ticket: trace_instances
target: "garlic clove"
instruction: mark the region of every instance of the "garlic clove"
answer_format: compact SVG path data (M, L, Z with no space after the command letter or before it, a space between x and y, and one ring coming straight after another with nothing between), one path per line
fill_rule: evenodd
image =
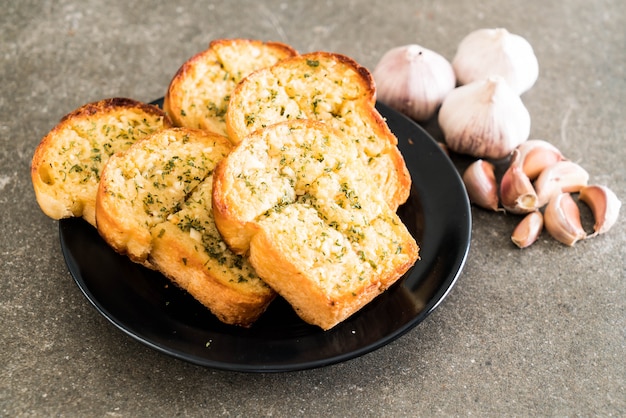
M501 77L495 76L459 87L451 91L445 98L439 111L438 121L446 142L451 151L476 157L498 159L506 157L519 145L528 139L530 131L530 115L520 98L507 84Z
M560 161L550 166L543 170L535 181L534 186L537 193L539 207L545 205L553 195L563 192L578 192L582 187L587 185L589 178L589 173L579 165L571 161L565 161Z
M617 220L619 212L621 206L621 202L612 190L605 186L594 185L584 187L580 190L579 199L589 206L593 214L595 222L594 227L594 233L589 236L589 238L606 232L614 225Z
M534 243L538 238L543 228L544 222L542 213L537 210L526 215L515 228L511 236L513 243L520 248L526 248Z
M538 202L537 195L530 180L523 171L519 159L519 152L515 149L510 166L505 172L501 180L500 187L500 197L502 205L507 211L516 214L523 214L532 212L538 209Z
M531 88L537 80L539 70L538 61L529 42L521 36L513 34L502 28L494 29L479 29L468 34L460 43L452 63L455 73L460 84L465 84L494 75L502 76L515 92L520 95Z
M520 158L524 173L532 180L533 180L547 167L565 159L564 155L555 146L544 140L538 139L533 139L525 141L516 148L520 151Z
M415 44L393 48L384 54L373 71L373 76L376 83L378 100L396 110L418 121L423 121L432 117L440 106L444 98L456 85L456 78L451 64L441 55L433 51Z
M495 166L489 162L479 159L468 166L464 173L462 178L466 188L470 201L479 206L486 209L490 209L494 211L498 211L498 191L495 174Z
M554 238L565 245L572 246L578 241L586 238L586 233L581 225L580 212L577 205L569 193L559 193L552 196L547 205L544 212L544 225L549 234Z

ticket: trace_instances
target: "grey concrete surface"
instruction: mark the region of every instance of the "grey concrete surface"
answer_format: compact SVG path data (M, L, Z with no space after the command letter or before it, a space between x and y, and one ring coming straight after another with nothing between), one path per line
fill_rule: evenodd
M508 237L517 219L473 208L473 235L467 265L450 295L427 320L398 340L367 355L334 366L284 374L243 374L207 369L165 356L131 339L102 318L81 294L68 272L59 246L58 223L40 212L30 183L29 166L36 145L64 114L86 103L115 95L149 101L162 96L172 75L186 59L205 48L210 40L225 37L246 37L287 42L302 52L324 50L345 53L371 69L388 48L416 42L452 59L461 37L480 27L504 27L530 40L540 64L539 82L522 97L532 117L531 137L547 139L588 170L594 183L608 184L622 200L626 200L625 140L626 120L626 9L621 0L551 2L490 0L480 2L448 1L233 1L229 2L157 1L56 1L8 0L0 12L0 202L2 209L0 236L0 416L531 416L626 416L626 220L623 207L618 223L608 234L567 247L545 236L524 252L511 245ZM590 227L589 213L583 213L586 228Z

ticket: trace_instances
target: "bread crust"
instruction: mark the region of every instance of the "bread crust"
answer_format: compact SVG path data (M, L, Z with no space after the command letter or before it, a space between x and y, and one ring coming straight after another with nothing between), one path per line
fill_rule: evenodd
M287 58L270 67L256 71L244 79L232 93L226 116L226 127L229 138L236 143L252 132L275 123L292 119L311 119L326 123L338 130L345 132L354 139L361 151L361 157L386 193L388 202L394 209L406 201L410 192L410 175L397 146L397 139L375 107L375 86L373 78L368 70L349 57L339 54L320 51Z
M115 153L129 148L132 144L146 135L172 125L171 121L158 107L127 98L111 98L84 105L64 116L60 121L41 141L34 152L31 164L31 179L39 206L46 215L54 219L73 217L83 217L86 221L95 226L95 201L101 172L107 160Z
M151 230L152 240L152 247L149 257L150 263L159 271L205 306L224 323L246 327L251 326L266 309L276 295L258 276L247 259L230 254L218 233L213 221L210 201L212 180L209 176L199 187L205 189L195 191L180 211L175 214L167 221L157 225ZM188 219L192 220L193 226L184 225Z
M405 250L407 254L403 262L397 263L382 276L365 281L358 287L348 292L330 295L312 281L295 259L285 259L281 242L271 235L261 231L254 236L251 244L250 261L264 281L277 290L285 299L289 301L296 312L305 322L317 325L326 331L339 323L347 319L385 291L406 273L416 260L419 249L414 242L407 241Z
M297 51L290 46L283 43L238 38L213 40L207 49L195 55L183 64L172 78L164 98L164 109L176 126L181 126L208 130L223 135L227 135L224 119L229 98L236 85L248 74L258 69L271 65L285 58L297 55Z
M236 278L231 278L232 274L223 275L221 270L215 270L206 265L215 263L196 249L195 243L182 237L180 231L174 225L168 224L154 230L162 236L155 235L150 260L157 269L174 283L186 291L206 307L223 323L245 327L250 327L260 316L264 312L275 297L275 293L267 286L261 289L255 286L247 290L245 286L237 286ZM247 280L256 280L265 285L255 277Z
M324 329L331 328L355 312L398 280L418 258L419 247L394 211L390 209L367 168L358 157L359 151L349 137L325 124L305 119L278 123L250 134L219 164L215 172L213 188L213 209L216 224L224 239L235 252L249 255L250 262L262 279L290 303L301 318Z
M247 255L249 248L249 244L252 238L259 230L258 225L248 216L243 213L242 207L231 200L227 192L231 185L227 173L228 167L224 164L218 164L214 173L213 180L213 189L224 191L219 193L213 193L212 200L213 215L218 228L223 237L228 237L227 241L230 249L235 253L241 255Z

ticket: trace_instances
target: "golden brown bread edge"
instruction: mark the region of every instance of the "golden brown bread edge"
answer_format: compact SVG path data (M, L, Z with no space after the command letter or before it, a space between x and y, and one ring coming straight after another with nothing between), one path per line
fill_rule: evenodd
M282 263L278 266L275 260L283 258L280 246L276 244L272 237L262 231L252 237L250 261L264 281L274 289L291 304L297 314L307 323L316 325L325 330L329 330L356 313L384 292L401 278L414 264L418 257L419 248L415 242L407 241L405 249L408 256L404 262L397 264L383 275L374 280L368 282L357 291L336 296L331 298L310 280L303 275L302 268L290 263Z
M152 131L144 126L139 129L132 125L125 134L130 138L127 142L112 137L113 132L98 132L88 133L93 136L86 139L87 132L79 125L87 123L96 125L119 115L127 115L134 113L146 118L153 117L162 121L160 126L155 126L154 131L172 125L171 121L163 111L155 106L127 98L109 98L83 105L64 116L59 122L41 141L34 152L30 168L31 179L39 206L46 215L57 220L70 217L82 217L95 227L95 202L100 173L109 157L116 152L125 150L133 143ZM63 145L73 142L77 152L85 152L83 156L70 154L73 150L70 145ZM80 171L82 175L80 179L75 179L75 174ZM66 151L71 155L59 156ZM70 163L75 164L68 168L64 168ZM68 181L63 183L62 178Z
M153 235L153 246L149 256L150 262L156 269L206 307L223 323L245 327L250 327L265 311L276 295L268 286L261 289L254 287L247 289L243 286L238 286L226 276L221 275L219 269L209 258L198 253L197 244L191 240L181 238L179 232L171 223L155 227Z

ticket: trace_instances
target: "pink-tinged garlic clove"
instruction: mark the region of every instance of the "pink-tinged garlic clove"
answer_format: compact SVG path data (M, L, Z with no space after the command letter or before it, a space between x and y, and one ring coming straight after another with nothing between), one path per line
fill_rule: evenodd
M561 152L555 146L544 140L538 139L533 139L525 141L516 148L520 151L520 160L525 174L532 180L536 179L543 170L557 162L565 160L565 158Z
M522 249L532 245L538 238L543 228L544 222L542 213L539 211L535 211L526 215L515 228L511 236L511 239L515 245Z
M586 238L587 235L582 226L581 221L579 208L569 193L557 193L549 201L544 212L544 225L549 234L554 238L565 245L572 246L578 241Z
M617 220L619 212L621 206L621 202L612 190L605 186L595 185L591 185L582 188L579 195L579 199L589 206L593 214L595 223L594 226L594 233L588 236L588 238L607 232L613 226Z
M519 158L519 151L514 150L511 164L502 177L500 185L500 198L502 206L509 212L516 214L524 214L532 212L538 209L538 199L534 188L530 180L523 171Z
M463 179L470 201L475 204L483 208L498 211L498 190L496 180L494 165L487 161L479 159L468 166L463 175Z
M588 184L589 176L588 172L579 165L571 161L560 161L543 170L534 183L534 187L538 197L538 202L539 208L547 204L551 197L562 192L578 192L580 189Z

